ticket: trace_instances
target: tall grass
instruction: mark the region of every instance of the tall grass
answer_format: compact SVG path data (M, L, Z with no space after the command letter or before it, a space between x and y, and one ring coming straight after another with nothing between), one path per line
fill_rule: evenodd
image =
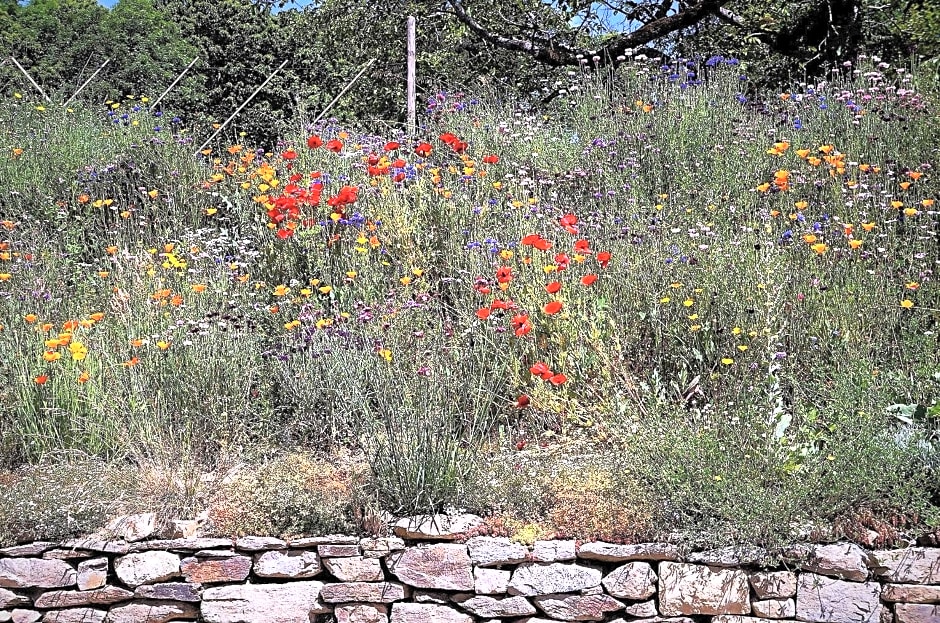
M0 102L3 241L0 290L0 457L8 464L35 460L62 447L114 458L174 448L208 462L234 448L349 448L371 457L375 495L396 512L485 505L482 463L571 444L615 466L614 456L645 457L616 468L631 483L668 483L660 505L680 504L673 517L721 516L701 474L671 472L652 420L694 439L721 439L701 472L752 474L743 457L760 457L760 471L772 479L761 495L786 489L788 480L900 450L891 463L913 489L884 491L874 481L828 505L830 516L853 504L912 507L928 503L937 439L940 381L937 184L931 161L939 129L930 102L903 71L876 66L836 73L828 84L798 85L784 94L751 94L742 67L723 61L665 66L639 59L603 84L589 74L573 76L566 94L537 111L490 94L474 100L441 94L422 129L433 151L420 157L406 139L328 123L284 139L277 153L252 152L247 146L219 144L198 157L185 126L126 101L112 111L40 109L23 99ZM322 181L322 200L280 220L276 210ZM69 339L87 346L86 358L74 358L68 344L50 342L75 320ZM324 205L345 186L358 186L358 198L342 207ZM836 494L845 481L833 480L828 491L801 489L800 503ZM306 143L313 134L344 143L338 152ZM544 250L522 243L536 234L552 245ZM563 305L556 314L543 309L553 299Z

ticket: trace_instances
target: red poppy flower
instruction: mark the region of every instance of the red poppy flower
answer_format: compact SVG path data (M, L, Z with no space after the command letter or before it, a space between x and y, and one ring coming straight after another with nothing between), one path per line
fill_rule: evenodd
M285 160L290 161L296 159L298 154L294 149L288 149L281 153L281 157Z
M507 266L502 266L497 269L496 274L496 278L499 283L509 283L512 279L512 271L511 267Z
M530 371L533 375L538 376L546 380L551 377L553 373L544 362L537 362L530 367Z
M575 226L578 222L578 216L569 213L559 219L559 224L567 231L572 234L576 234L579 230Z
M516 337L522 337L528 334L532 330L532 326L529 322L525 322L525 323L515 329L514 333Z
M512 317L511 322L514 327L519 327L527 323L530 317L526 314L519 314Z
M401 172L399 173L398 173L393 177L393 181L397 183L402 182L405 178L406 177L405 173Z
M526 407L530 405L531 401L529 396L524 394L520 394L516 400L515 405L518 408L522 408Z
M429 143L423 142L418 144L415 148L415 153L422 158L426 158L432 153L432 147Z
M294 230L285 228L279 228L276 233L277 237L281 239L285 239L289 238L294 235Z
M598 277L594 274L586 274L580 280L583 286L589 286L596 282Z
M499 162L499 157L494 154L490 155L483 156L482 162L486 164L495 164Z
M611 258L611 253L606 251L597 254L596 258L599 263L603 269L607 267Z
M289 177L289 182L293 183L291 184L295 184L298 182L303 179L303 175L299 173L295 173Z
M589 241L585 239L580 239L575 242L574 247L575 252L582 254L590 254L591 252L589 248Z
M553 315L557 313L561 310L563 306L560 301L555 300L550 302L546 304L543 308L544 313L549 315Z
M567 377L561 373L559 373L554 375L547 379L551 383L556 386L559 386L563 384L567 381Z
M326 146L329 151L336 153L338 153L342 151L344 145L341 141L337 139L333 139L326 143Z
M452 143L451 144L453 151L459 154L465 152L469 145L465 142L459 140Z
M394 161L390 164L394 168L403 168L407 165L406 161L400 158L399 158Z
M546 285L545 288L549 294L553 294L557 293L561 289L562 285L559 281L553 281Z
M400 145L400 143L393 141L389 141L391 142L387 142L384 146L384 151L388 152L393 151L399 149Z
M552 243L544 239L537 234L529 234L522 239L521 244L528 246L532 246L537 249L545 251L552 247Z
M507 310L511 309L516 306L511 301L507 301L496 299L490 304L490 309L495 310Z
M323 145L322 139L316 135L312 135L307 140L307 146L312 149L318 148Z
M439 136L439 139L444 143L450 145L460 140L453 134L451 133L444 133Z
M527 443L525 440L521 440L517 442L515 446L518 451L521 451L526 447Z
M554 256L554 261L556 265L556 270L561 271L567 269L570 263L570 259L568 255L563 253L559 253Z
M481 320L486 320L490 316L491 312L490 308L483 307L477 310L475 315Z

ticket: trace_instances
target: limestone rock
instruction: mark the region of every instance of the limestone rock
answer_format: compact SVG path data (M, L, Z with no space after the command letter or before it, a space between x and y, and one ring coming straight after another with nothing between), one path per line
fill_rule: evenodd
M532 555L533 560L539 562L553 562L570 561L576 559L576 542L572 540L563 541L557 540L549 541L536 541L533 546Z
M316 548L318 553L321 558L336 557L349 557L358 556L360 553L358 544L329 544L325 545L320 545Z
M64 541L60 544L61 547L75 550L85 550L91 552L123 555L129 553L129 545L125 542L120 540L104 539L96 537L85 537L87 538L72 539Z
M136 587L140 585L161 582L176 577L180 574L180 560L178 555L169 552L159 551L147 551L149 552L134 553L115 559L114 564L115 573L122 583L131 587Z
M43 609L58 609L97 605L105 605L130 600L133 596L133 592L114 586L107 586L102 588L85 591L66 591L56 590L45 592L35 600L35 607Z
M336 619L336 623L388 623L388 610L387 606L379 604L351 604L337 606L334 611L334 615Z
M536 608L525 598L520 596L499 598L479 595L468 598L457 600L461 607L479 617L487 618L528 616L536 614Z
M287 547L286 542L280 539L272 537L263 537L247 536L238 539L235 544L235 548L242 551L257 552L272 550L281 550Z
M416 590L412 592L412 600L417 603L449 604L451 602L451 598L448 593L436 591L430 591Z
M853 543L839 543L828 545L799 545L788 548L784 553L798 568L817 574L853 581L864 581L869 577L868 554L861 548Z
M116 518L106 525L105 531L108 535L122 539L128 543L141 541L155 534L157 530L156 513L139 513L141 514L124 515Z
M623 562L636 560L653 561L675 561L679 559L678 550L674 545L663 543L650 543L630 545L620 545L602 542L583 543L577 552L578 558L608 562Z
M614 597L636 600L647 599L656 593L657 576L650 565L644 562L631 562L619 567L603 578L602 583L607 593Z
M59 560L51 560L32 558L5 558L0 560L0 587L13 588L57 588L75 585L77 581L77 574L74 568L67 563Z
M752 602L752 611L755 616L770 619L780 619L793 618L795 615L795 601L790 597L789 599L771 599Z
M749 578L750 582L755 594L758 599L777 599L795 597L797 589L797 577L795 573L784 571L777 571L775 572L760 572L752 573Z
M925 604L897 604L895 607L895 623L940 623L940 606L936 606Z
M260 577L273 578L286 578L295 579L316 577L322 570L319 557L313 550L274 550L254 555L254 574Z
M459 591L474 591L474 586L471 565L466 546L457 544L434 544L434 545L414 547L392 555L388 559L391 572L403 583L419 588Z
M24 595L20 595L12 591L6 589L0 588L0 609L9 608L23 605L27 605L31 603L30 599Z
M35 623L42 618L42 614L34 610L22 609L15 609L10 612L9 622L14 623Z
M201 587L197 584L180 582L176 583L166 583L140 586L136 588L134 595L138 599L175 601L188 602L197 602L201 601Z
M628 605L625 607L624 614L633 617L642 618L657 617L657 612L655 600L649 600L647 601L639 602Z
M194 552L202 550L219 549L231 549L233 546L233 540L225 538L215 538L200 537L196 538L181 538L175 539L147 541L134 543L128 546L128 550L132 553L151 551L157 550L162 551L189 552Z
M100 588L106 584L109 565L108 559L104 557L81 561L78 565L77 585L79 590L84 591Z
M326 536L308 537L289 540L288 546L292 548L307 548L318 547L321 545L348 545L357 544L359 540L357 537L344 535L324 535Z
M887 584L882 587L881 600L888 602L898 602L928 604L940 604L940 586L927 586L911 584ZM2 598L0 598L0 606L2 606Z
M342 582L377 582L385 579L381 564L377 558L367 558L360 556L340 558L329 558L323 559L323 564L328 572Z
M246 579L252 567L252 559L246 556L235 555L217 558L205 558L189 557L181 560L181 571L187 582L203 584L227 582L238 582Z
M467 540L471 562L475 565L483 567L494 566L524 562L527 558L529 553L527 547L513 542L507 538L485 537L473 537Z
M480 526L484 523L481 517L470 514L453 515L437 514L438 515L408 517L400 519L394 526L394 533L401 538L415 540L430 539L442 541L452 540L472 529Z
M43 559L66 560L77 560L90 558L94 555L90 552L70 549L58 548L45 551L42 556Z
M735 615L718 615L713 617L711 623L782 623L778 620L769 619L757 617L736 615Z
M405 543L401 538L395 537L384 537L382 538L364 538L359 541L359 545L364 557L375 558L379 558L384 557L391 552L405 549Z
M575 564L553 563L547 564L541 563L528 563L520 566L513 572L507 592L511 595L536 596L560 593L575 592L600 586L602 575L601 570Z
M403 600L406 596L406 588L401 584L390 582L346 582L342 583L332 583L324 585L319 596L326 603L342 603L357 602L380 603L390 603Z
M680 563L662 562L659 566L659 601L661 614L665 616L736 614L747 614L751 611L747 573L736 570L713 569L706 566Z
M594 595L569 595L557 594L555 595L545 595L534 597L535 605L551 618L569 621L602 621L605 617L606 613L624 609L624 604L610 596L602 594Z
M45 552L56 547L58 543L42 541L35 542L3 548L0 548L0 557L39 557Z
M732 546L724 548L689 554L686 558L686 562L697 564L704 564L709 566L726 567L757 566L764 562L769 557L766 549L760 547L742 546Z
M310 623L313 619L313 615L330 613L331 608L320 601L319 596L323 583L315 581L298 581L285 584L238 585L207 588L204 593L201 608L201 614L205 623Z
M798 578L798 584L796 608L796 618L805 621L820 623L879 623L882 609L880 602L880 585L876 582L867 582L863 583L839 580L811 573L801 573Z
M511 571L507 570L501 570L476 567L474 570L474 590L476 594L485 595L501 595L506 593L511 576Z
M472 617L447 606L432 604L402 603L397 603L392 606L391 623L473 623Z
M175 519L168 522L160 536L161 539L186 539L199 537L201 532L202 522L195 520L185 520Z
M940 584L940 548L932 548L913 547L901 550L881 551L871 552L872 567L877 577L893 583L932 584Z
M42 623L104 623L107 613L103 610L88 608L76 608L78 609L57 610L46 612L42 619Z
M195 620L199 615L199 608L189 603L161 601L141 601L113 607L108 614L107 623L165 623L178 620Z

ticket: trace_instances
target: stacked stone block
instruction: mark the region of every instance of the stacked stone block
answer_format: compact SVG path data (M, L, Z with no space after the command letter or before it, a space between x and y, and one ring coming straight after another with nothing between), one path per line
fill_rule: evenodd
M783 551L786 569L760 568L767 553L755 548L699 552L682 557L674 546L662 543L623 545L598 542L540 541L529 547L501 538L481 536L462 538L480 522L471 517L404 520L395 529L401 536L378 538L332 536L285 540L247 536L237 540L193 537L163 540L76 540L63 543L37 542L0 550L0 623L164 623L172 621L203 621L209 623L550 623L556 621L584 621L674 623L940 623L940 548L913 547L889 551L867 551L853 544L799 545Z

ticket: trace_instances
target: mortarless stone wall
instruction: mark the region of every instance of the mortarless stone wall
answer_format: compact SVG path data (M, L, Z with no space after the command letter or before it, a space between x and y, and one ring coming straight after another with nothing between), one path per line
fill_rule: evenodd
M210 623L435 623L588 621L670 623L767 623L792 620L823 623L940 623L940 548L913 547L889 551L868 551L850 543L793 546L784 552L787 569L760 568L766 553L758 548L727 549L681 556L674 546L660 543L621 545L598 542L540 541L529 547L501 538L466 535L476 522L474 517L404 519L395 526L396 537L362 538L342 535L285 540L249 536L235 540L197 537L142 541L139 520L132 518L119 540L88 538L61 543L37 542L0 549L0 622L115 623L159 623L173 621L204 621Z

